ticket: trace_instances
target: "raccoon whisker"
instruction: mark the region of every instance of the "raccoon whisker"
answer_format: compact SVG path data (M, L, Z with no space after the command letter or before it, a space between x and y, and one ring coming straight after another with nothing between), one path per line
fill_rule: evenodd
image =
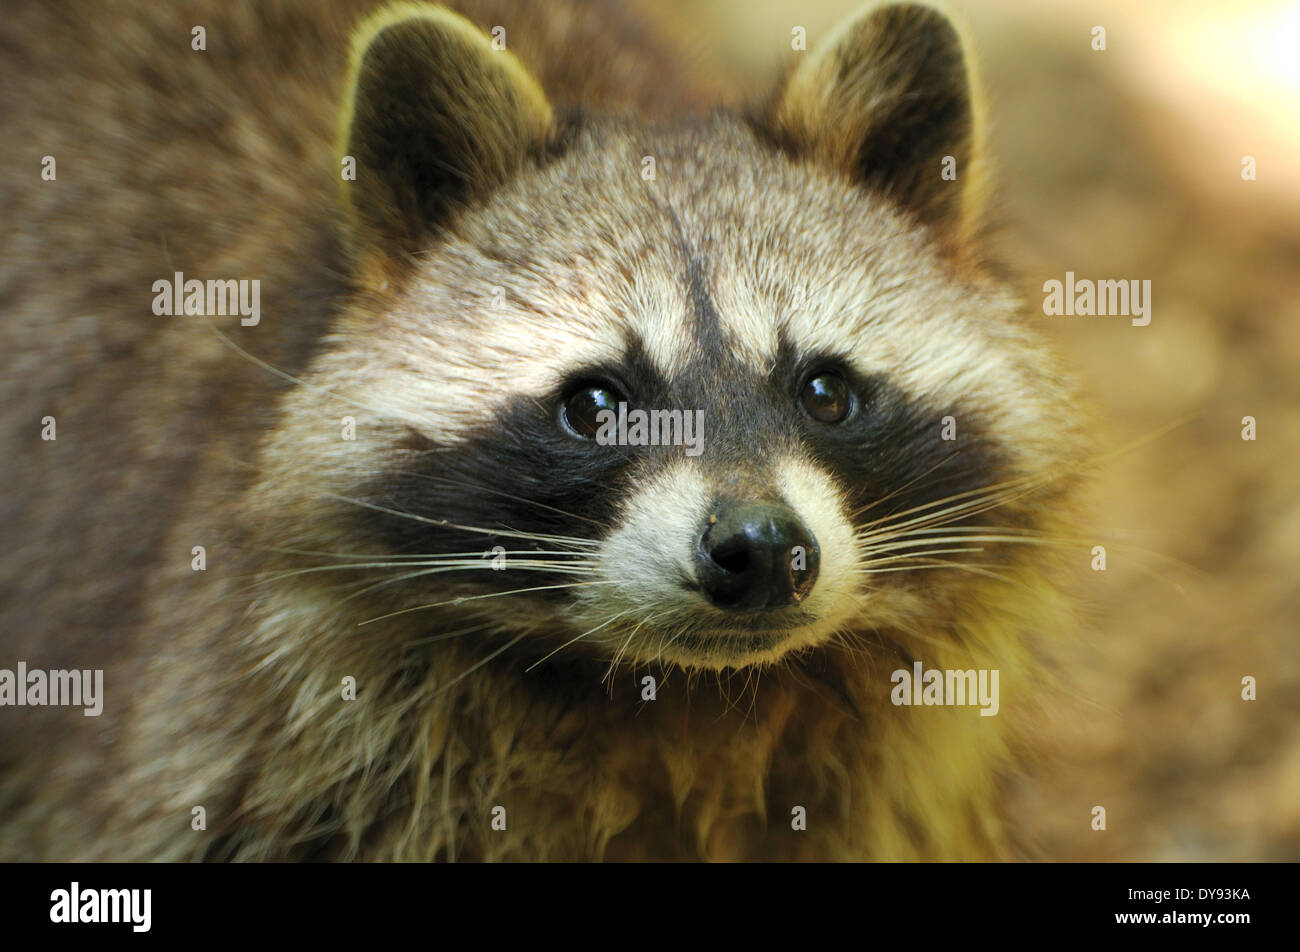
M492 564L479 560L461 560L442 562L361 563L321 566L293 570L259 578L245 590L250 591L260 586L308 574L333 571L380 568L399 568L424 567L417 571L390 577L374 586L379 587L412 578L449 572L463 572L493 570ZM515 570L574 575L590 575L597 571L596 567L570 562L554 562L547 560L521 560L510 563L506 571Z
M960 500L968 500L963 505L977 506L1009 494L1013 497L1023 492L1029 492L1048 484L1066 474L1068 470L1058 473L1036 474L1025 474L973 489L957 493L913 507L898 513L887 514L872 522L867 524L868 528L905 516L926 511Z
M358 623L359 627L408 613L452 605L458 605L464 602L515 595L539 591L564 589L590 585L615 584L614 580L604 580L564 583L468 596L462 596L434 603L406 608L369 619Z
M873 508L885 502L914 485L960 454L956 451L939 461L925 471L891 492L853 511L850 515L850 519L855 519L860 515Z
M720 669L711 672L715 680L717 687L717 692L723 703L722 715L725 716L734 706L726 685L723 681L723 673ZM729 672L727 684L732 680Z
M431 694L429 698L435 698L444 693L456 684L503 653L528 636L529 632L524 632L490 653L486 656L446 684L439 688Z
M631 630L627 637L616 651L604 675L602 676L601 683L604 684L610 679L624 651L630 644L638 631L645 625L647 620L643 619L636 627Z
M415 646L447 640L469 634L495 628L494 622L486 622L480 625L450 632L440 633L436 635L414 639L404 642L407 646Z
M686 633L687 629L683 627L674 635L668 639L668 632L664 631L661 635L659 645L656 654L655 660L658 661L662 659L663 651L679 638ZM667 637L667 643L664 642Z
M888 564L904 560L918 558L940 554L953 554L983 551L983 547L972 547L968 548L950 548L932 549L914 553L906 552L884 557L866 560L860 564L860 568L864 568L877 565Z
M989 526L950 525L946 526L925 527L908 531L902 535L906 537L947 533L965 534L988 533L1003 535L1014 535L1027 538L1067 538L1046 531L1023 527L989 525Z
M929 519L966 510L978 509L988 503L987 508L995 508L1023 495L1033 492L1076 472L1075 468L1057 468L1038 474L1026 474L973 490L962 492L897 513L884 516L863 527L868 528L886 523L899 517L919 513L923 514L905 523L895 524L893 528L924 522ZM1085 461L1082 465L1096 468L1115 457L1132 451L1203 415L1196 412L1177 419L1114 450ZM933 513L926 511L962 499L968 500L959 506ZM980 494L986 494L988 499L979 499ZM974 511L967 511L966 515L974 515ZM1156 556L1160 553L1149 553Z
M1042 544L1068 546L1091 546L1103 541L1112 549L1146 556L1199 577L1206 575L1202 570L1186 562L1155 550L1114 540L1112 531L1101 531L1085 535L1081 532L1074 534L1051 533L1024 527L972 526L949 526L908 531L907 536L938 533L974 534L983 532L1002 536L1011 535L1019 538L996 540L1008 542L1016 541L1028 544Z
M835 629L831 635L830 642L850 655L868 660L873 659L873 653L865 647L866 639L861 633L847 626L842 626ZM862 642L861 646L858 642Z
M604 677L602 677L602 682L610 678L618 662L637 634L645 625L654 621L660 616L660 613L651 613L634 628L616 653Z
M387 412L337 393L331 388L308 382L279 369L242 348L216 326L208 314L199 315L213 333L230 349L256 366L281 379L300 387L312 390L373 414L382 419L388 416Z
M383 506L367 501L325 492L324 496L364 508L426 524L463 531L493 536L529 539L544 542L554 542L585 546L597 546L601 543L597 540L540 533L529 533L506 529L491 529L455 523L445 519L435 519Z
M901 542L890 545L859 546L859 554L864 560L861 564L865 565L889 561L932 552L939 553L953 553L983 551L983 546L944 549L933 549L922 552L913 552L901 551L890 554L881 554L898 549L933 544L945 544L954 540L931 539L924 539L905 543Z
M1008 537L983 536L979 537L946 537L916 540L909 542L901 542L894 544L880 547L877 551L904 549L933 542L942 544L964 542L985 542L990 544L1011 545L1017 544L1035 546L1056 546L1073 547L1072 543L1061 540Z
M1064 477L1075 473L1074 469L1057 468L1038 474L1026 474L1014 477L983 487L956 494L896 515L906 515L913 511L919 512L950 501L972 497L976 497L969 501L968 505L980 505L985 501L979 498L982 494L987 496L987 501L997 501L997 505L1028 494L1051 484ZM1126 452L1128 448L1122 448L1114 453ZM1093 462L1099 463L1103 457Z
M667 629L661 626L660 635L655 657L656 662L661 659L665 640L668 636L668 632Z
M938 532L994 532L1004 534L1018 534L1027 536L1065 538L1064 532L1011 525L956 523L969 519L985 511L990 511L1002 505L1003 501L974 500L949 509L897 523L879 526L860 533L859 538L885 537Z
M346 553L278 547L266 547L258 550L286 554L320 556L341 559L354 559L371 560L377 558L392 560L424 560L442 558L466 558L483 557L484 552L480 550L457 552L417 553L386 553L379 555L373 552L367 553ZM571 550L545 550L529 549L527 550L508 550L501 554L510 555L544 555L571 556L579 554Z
M869 548L881 543L887 543L918 536L923 532L948 532L959 527L952 524L958 521L971 518L1001 506L1002 502L981 501L962 504L945 511L895 524L885 525L857 534L854 539L859 548ZM1002 533L1003 527L994 526L981 529L985 533Z
M342 581L336 584L330 585L327 590L331 593L338 592L353 592L334 605L335 609L360 594L364 594L364 589L360 588L366 585L369 580L368 578L362 578ZM240 594L246 594L255 592L259 585L265 584L271 579L259 579L252 584L240 590Z
M890 645L873 630L856 628L847 625L836 630L835 635L839 639L838 644L851 652L858 652L863 657L869 660L875 659L877 652L888 655L891 651Z
M367 585L365 580L352 584L360 584L365 586L348 595L335 604L336 609L350 601L391 585L443 571L464 571L455 569L432 569L400 574L396 576L385 578ZM480 564L473 567L477 569L486 568ZM531 569L535 571L549 571L545 569ZM576 572L569 572L569 574L583 574Z
M622 611L596 626L557 647L525 669L525 673L529 672L547 660L561 650L592 634L633 611L634 609L629 608Z
M399 475L408 475L486 492L538 507L566 517L580 520L598 526L604 526L601 522L551 505L503 491L461 480L456 480L446 477L426 473L410 472L404 472Z
M843 704L844 700L837 689L832 688L805 670L792 658L786 658L781 661L780 667L782 672L797 684L813 694L824 697L829 694Z
M861 533L856 537L859 545L870 545L878 541L888 541L938 533L966 532L970 531L1003 535L1018 535L1029 538L1065 538L1060 534L1043 532L1001 525L983 526L953 525L959 520L968 519L1001 506L1006 500L990 502L978 500L952 507L948 510L912 519L901 523L886 525Z
M760 669L755 666L750 666L745 669L745 682L742 688L742 697L749 692L750 700L750 705L744 714L748 717L753 714L757 700L757 685L756 674ZM750 694L752 684L755 690Z
M289 570L269 576L262 577L261 581L275 581L317 572L354 570L359 569L429 567L440 570L493 569L492 563L483 560L481 554L476 558L458 558L373 562L355 562L311 567ZM510 562L504 571L517 569L592 571L594 567L592 563L543 559L518 559Z
M1010 584L1013 580L994 574L988 571L997 567L995 564L965 563L948 560L924 558L917 561L921 564L913 565L905 565L864 571L860 573L868 575L936 569L948 569L967 570L973 573L993 577Z
M890 551L925 545L939 544L985 542L992 543L1036 545L1073 545L1066 540L991 534L984 535L958 535L928 536L920 538L910 538L905 535L899 537L894 541L883 540L879 542L872 542L864 547L866 554Z
M660 643L656 656L656 661L662 660L662 653L679 639L691 633L691 632L697 628L689 623L682 623L675 633L668 637L666 643L664 640L668 633L666 632L661 636ZM688 687L694 675L688 674Z
M764 670L762 666L753 666L748 668L744 690L750 697L750 704L745 713L745 718L756 717L759 688Z
M336 570L392 567L397 568L430 563L396 562L377 562L375 563L359 563L339 565L319 566L290 570L273 574L260 573L256 574L239 576L242 579L252 579L251 583L245 591L251 591L259 586L281 581L302 575L327 571Z
M945 641L922 633L918 630L910 628L904 629L899 627L898 633L936 647L942 650L946 650L955 648L974 658L974 652L963 640L955 639Z
M725 685L723 679L723 671L719 670L714 672L718 687L718 692L723 701L723 710L719 716L722 717L732 710L740 712L740 707L733 699L728 688L736 675L736 671L728 671ZM743 685L740 693L743 699L744 692Z
M377 583L375 587L380 587L406 580L449 572L476 571L491 570L489 566L481 565L475 565L467 567L433 568L395 576ZM564 568L542 565L533 567L521 566L526 571L552 574L585 575L597 574L595 569L576 569L569 567Z
M1027 493L1015 488L1009 489L989 488L957 494L903 512L883 517L866 524L862 529L891 533L910 526L922 526L936 524L941 520L970 516L998 507ZM909 519L898 521L902 517L914 513L920 513Z
M971 563L932 558L920 558L917 565L901 565L893 567L867 570L859 573L865 575L944 569L962 571L982 577L988 578L1032 592L1032 587L1018 580L999 573L993 570L1002 567L995 564L981 563Z
M937 555L984 551L982 547L939 549L928 549L917 552L902 552L898 554L864 562L858 573L864 575L911 571L926 568L944 567L965 570L995 578L1010 584L1022 584L1004 576L991 574L988 570L1002 566L928 558ZM979 537L966 536L951 538L929 538L880 547L871 551L902 548L935 542L942 543L978 541L998 541L1023 542L1033 544L1070 544L1060 540L1015 538L1005 539L991 536ZM922 560L935 564L911 565L905 563ZM885 568L879 567L891 563L904 563Z
M755 717L758 700L758 689L764 666L748 666L745 671L745 682L742 688L742 697L749 696L749 704L744 713L745 718ZM789 666L787 660L783 659L780 664Z
M964 502L930 513L897 522L883 523L868 527L858 533L858 537L863 539L896 537L919 531L952 526L962 520L968 520L987 511L991 511L1001 505L1002 500L983 498Z
M1042 546L1077 547L1082 543L1074 539L1046 536L1026 536L989 533L984 535L966 534L937 536L933 535L909 540L905 534L901 540L884 544L873 544L868 547L868 552L880 552L936 543L942 544L966 542L980 542ZM929 530L949 532L953 530Z

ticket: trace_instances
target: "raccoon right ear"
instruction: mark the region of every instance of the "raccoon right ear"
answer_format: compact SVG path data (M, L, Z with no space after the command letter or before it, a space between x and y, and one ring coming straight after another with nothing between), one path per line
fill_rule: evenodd
M343 118L342 165L355 242L361 255L376 254L388 264L425 246L456 211L506 181L529 157L545 148L555 134L552 107L537 82L509 51L494 48L488 36L464 18L436 5L401 4L386 8L363 23L355 34ZM355 180L348 180L349 157L354 162Z
M873 4L835 31L822 46L804 56L779 95L766 123L778 142L791 153L806 156L840 171L853 180L887 195L923 222L946 231L962 231L978 215L979 171L970 167L978 157L978 100L960 35L943 11L924 3L884 3Z

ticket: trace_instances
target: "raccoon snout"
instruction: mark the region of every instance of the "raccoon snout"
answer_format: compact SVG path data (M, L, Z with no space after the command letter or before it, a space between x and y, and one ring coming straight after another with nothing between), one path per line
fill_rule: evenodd
M811 591L819 572L819 550L813 534L794 511L783 505L765 503L723 506L713 515L701 538L697 554L697 578L704 593L717 606L729 609L749 610L782 608L802 601Z

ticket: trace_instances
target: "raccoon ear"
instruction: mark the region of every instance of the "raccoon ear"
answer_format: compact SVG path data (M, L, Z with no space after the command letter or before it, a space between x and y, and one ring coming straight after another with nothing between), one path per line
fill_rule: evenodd
M455 210L501 184L534 153L544 148L553 136L554 122L551 106L537 82L509 51L493 49L492 41L469 21L440 7L403 4L384 10L361 25L353 41L350 73L343 117L341 166L356 241L362 249L392 257L419 250ZM348 181L349 157L354 161L355 180Z
M839 169L863 185L881 191L929 225L962 228L973 215L978 190L969 186L975 149L976 127L971 80L959 33L940 10L920 4L900 3L871 7L843 25L797 66L777 100L770 122L778 142L791 151Z

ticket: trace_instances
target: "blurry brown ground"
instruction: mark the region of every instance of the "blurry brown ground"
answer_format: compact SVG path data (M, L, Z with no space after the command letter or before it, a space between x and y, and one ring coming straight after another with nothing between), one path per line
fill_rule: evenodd
M1011 812L1020 831L1051 859L1196 860L1300 860L1300 517L1300 56L1300 5L1269 3L973 1L951 5L968 23L988 94L989 140L997 186L992 208L1006 225L997 241L1031 313L1077 371L1103 456L1182 418L1193 418L1163 437L1106 462L1085 520L1108 550L1108 571L1092 572L1082 551L1076 587L1083 601L1085 632L1066 652L1064 670L1077 697L1062 699L1043 728L1051 756L1017 793ZM765 91L778 64L788 62L790 29L804 26L810 46L859 4L672 0L669 16L697 31L700 60L754 93ZM1115 317L1044 317L1041 284L1070 270L1080 278L1151 279L1152 323L1141 329ZM1090 810L1098 803L1108 810L1107 831L1091 831ZM1108 51L1092 52L1089 31L1106 26ZM1241 417L1258 420L1258 441L1241 441ZM1257 678L1259 701L1241 700L1241 678ZM1242 181L1241 159L1256 156L1259 181Z

